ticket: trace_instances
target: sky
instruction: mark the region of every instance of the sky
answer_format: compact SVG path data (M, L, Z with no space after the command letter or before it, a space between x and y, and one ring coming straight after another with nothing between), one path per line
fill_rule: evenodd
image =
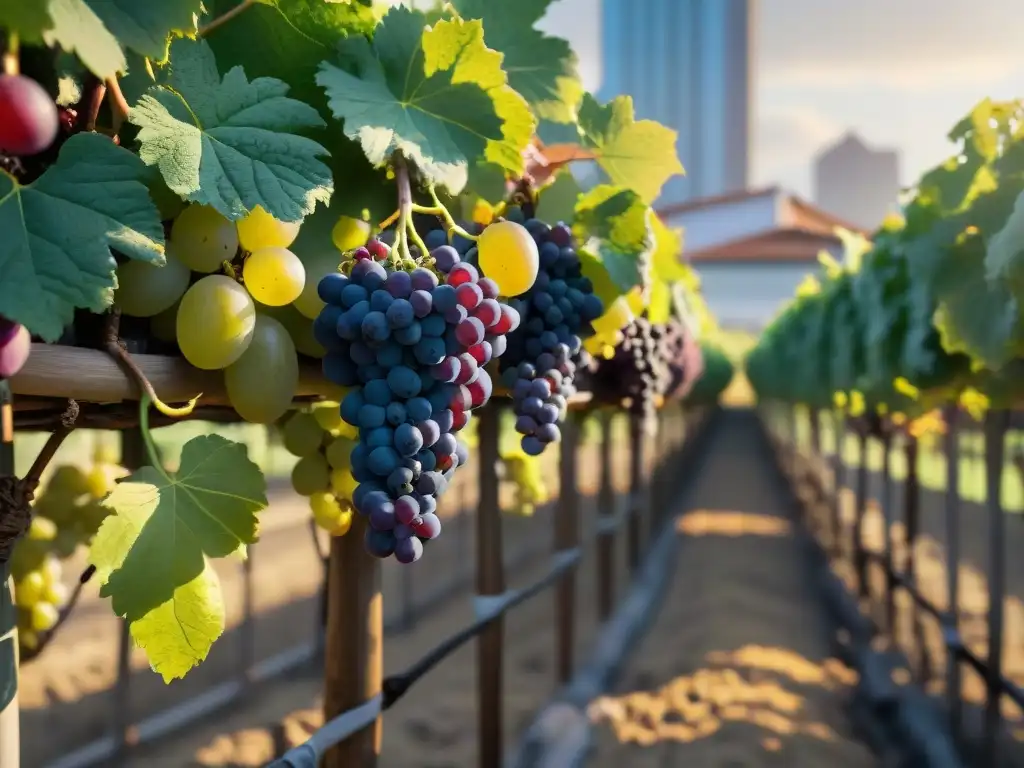
M1024 96L1024 12L1018 0L757 0L752 186L777 184L807 197L811 194L811 161L816 152L852 128L872 146L900 151L902 183L911 184L921 173L950 154L946 132L983 97L1011 98ZM580 58L580 68L587 90L596 91L601 84L600 0L555 0L541 25L548 33L569 39Z

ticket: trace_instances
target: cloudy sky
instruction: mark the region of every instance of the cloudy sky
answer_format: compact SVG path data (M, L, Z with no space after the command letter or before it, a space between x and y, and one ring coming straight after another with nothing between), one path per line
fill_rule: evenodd
M1019 0L759 0L756 41L756 96L753 184L777 183L805 195L810 195L810 160L814 152L852 127L872 145L896 148L901 151L903 182L910 183L924 170L948 155L945 135L949 128L982 97L1007 98L1024 96L1024 13ZM569 38L580 57L584 80L591 91L600 86L600 0L556 0L543 24L550 33Z

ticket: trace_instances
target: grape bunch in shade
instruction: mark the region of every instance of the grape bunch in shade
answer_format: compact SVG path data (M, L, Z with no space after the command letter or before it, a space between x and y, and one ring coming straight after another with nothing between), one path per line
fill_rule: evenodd
M23 326L0 316L0 379L13 377L20 371L28 359L31 347L31 338L27 329Z
M592 282L582 274L580 260L575 250L571 231L564 223L552 227L538 219L527 219L523 225L531 237L538 254L538 274L532 285L509 303L523 317L520 326L509 338L507 352L499 360L502 382L511 391L517 431L522 435L521 444L525 453L535 456L541 454L546 446L561 439L560 426L566 417L568 402L575 392L575 378L583 357L582 340L594 333L591 323L604 313L603 302L594 294ZM520 209L510 209L509 218L522 217Z
M392 263L387 245L373 240L354 251L341 272L324 276L317 289L325 305L313 325L316 338L327 351L322 364L326 379L350 390L339 406L343 420L358 429L358 440L350 455L351 473L358 484L351 498L357 512L367 517L366 550L379 558L393 555L403 564L420 559L424 542L437 537L441 529L436 507L457 469L468 461L467 447L455 436L469 423L471 411L488 403L493 385L485 366L505 350L507 334L519 326L518 312L498 301L499 287L470 264L454 263L441 281L433 270L420 266L406 272L384 266Z
M657 398L666 396L673 382L673 374L670 356L673 352L673 342L676 338L673 324L664 325L651 323L647 317L637 317L622 330L622 337L609 358L592 361L590 382L595 398L604 402L618 403L625 398L630 402L629 412L641 417L649 423L656 417Z

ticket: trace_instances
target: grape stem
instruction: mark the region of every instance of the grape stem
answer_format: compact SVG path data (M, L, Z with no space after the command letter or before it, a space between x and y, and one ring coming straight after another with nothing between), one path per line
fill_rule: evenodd
M458 225L447 209L440 201L432 185L428 190L434 205L428 206L412 205L412 212L441 217L444 222L449 234L454 233L474 242L478 240L478 236L472 234L467 231Z
M2 64L4 74L14 76L20 74L20 65L19 61L20 43L18 33L14 31L10 31L7 36L7 41Z
M100 79L90 74L85 77L83 81L82 95L80 100L76 128L81 131L95 131L99 112L106 95L106 87Z
M119 338L120 310L115 307L111 309L107 319L104 345L105 349L134 381L142 393L141 402L152 403L160 413L172 418L188 416L194 408L202 393L193 398L187 405L177 408L166 405L157 395L151 383L135 362Z
M409 247L409 239L418 248L422 259L426 259L428 255L428 249L416 230L414 226L412 217L415 207L412 198L412 190L408 165L402 155L395 155L394 166L398 196L398 222L396 234L396 244L401 258L408 260L412 259Z
M106 80L105 84L107 96L109 100L113 117L113 123L112 127L114 135L118 133L122 125L129 115L130 111L130 107L120 87L118 78L115 75Z
M57 620L51 628L38 636L38 642L35 647L22 653L20 659L22 663L38 657L49 643L53 640L61 626L67 621L78 602L85 586L95 573L97 568L93 565L89 565L82 573L67 602L59 611Z
M37 455L28 472L21 481L21 491L26 503L31 502L39 485L41 477L45 469L67 437L75 430L80 408L76 400L69 400L67 408L61 416L59 426L49 436L46 442Z
M198 36L202 37L207 35L219 27L233 19L249 8L256 4L256 0L243 0L240 4L212 20L207 24L200 28L198 32Z

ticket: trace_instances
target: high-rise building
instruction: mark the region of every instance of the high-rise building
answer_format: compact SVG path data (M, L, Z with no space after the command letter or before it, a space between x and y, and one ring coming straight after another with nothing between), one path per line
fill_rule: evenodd
M898 210L898 200L900 191L899 174L899 157L897 151L872 149L853 132L849 132L837 142L819 153L814 162L814 202L824 210L871 230L875 229L888 213Z
M654 119L678 131L678 152L687 173L668 182L658 205L677 204L689 199L721 194L747 188L749 175L752 111L752 52L754 0L602 0L602 43L603 79L600 94L605 101L623 93L632 96L638 119Z

